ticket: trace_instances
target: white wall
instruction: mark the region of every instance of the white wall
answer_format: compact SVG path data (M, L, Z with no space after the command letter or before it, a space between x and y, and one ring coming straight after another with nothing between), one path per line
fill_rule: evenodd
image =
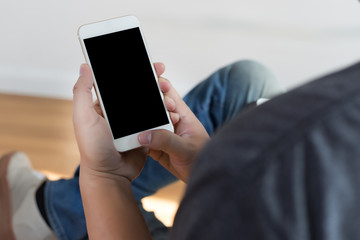
M360 9L359 2L355 0L217 0L185 0L179 1L151 0L71 0L54 1L48 0L2 0L0 4L0 92L6 92L66 98L71 98L73 85L77 78L79 65L84 61L76 34L78 26L82 24L128 14L136 14L142 23L153 60L162 61L167 65L166 75L174 84L182 94L217 68L238 59L249 58L259 60L271 68L287 88L291 88L314 77L354 62L360 59Z

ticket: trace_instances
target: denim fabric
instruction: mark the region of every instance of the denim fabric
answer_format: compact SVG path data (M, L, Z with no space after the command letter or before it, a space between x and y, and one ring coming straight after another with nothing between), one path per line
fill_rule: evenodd
M214 131L231 119L248 104L255 101L259 98L269 98L283 92L272 73L263 66L258 63L251 61L240 61L223 68L219 70L198 85L184 97L184 100L202 123L210 135L213 135ZM82 239L87 238L87 232L78 182L79 171L78 169L72 179L55 181L48 181L45 188L45 206L50 224L59 239ZM136 200L140 203L141 199L154 193L159 189L177 180L175 177L154 160L148 157L144 168L139 177L135 179L132 185L133 190ZM140 207L147 222L154 239L167 239L167 234L166 229L162 223L156 219L152 213L145 212L140 205Z
M316 239L320 240L353 239L360 239L360 127L360 63L351 67L309 83L290 92L277 97L258 107L241 114L216 134L200 154L188 183L187 191L176 216L170 239L214 239L305 240Z

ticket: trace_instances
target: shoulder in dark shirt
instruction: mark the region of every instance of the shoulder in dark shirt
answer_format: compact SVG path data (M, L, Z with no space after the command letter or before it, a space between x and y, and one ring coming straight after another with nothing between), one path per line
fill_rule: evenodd
M221 130L204 149L196 164L185 195L175 220L171 239L209 240L215 239L357 239L360 235L360 80L360 63L351 67L316 80L265 103L240 115Z

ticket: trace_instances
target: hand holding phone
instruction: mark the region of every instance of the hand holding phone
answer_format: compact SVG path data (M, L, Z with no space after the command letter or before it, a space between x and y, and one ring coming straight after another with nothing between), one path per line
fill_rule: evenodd
M93 79L91 70L87 64L83 64L80 69L80 75L73 91L73 119L75 134L81 158L80 162L82 175L85 172L102 176L107 175L110 177L122 176L130 180L132 180L136 178L144 165L146 153L145 149L140 148L124 153L119 153L113 143L113 137L106 121L94 108L93 97L91 90L93 86Z
M91 68L93 73L94 85L104 116L110 127L116 149L122 152L139 147L138 136L141 132L156 129L166 129L174 132L169 115L163 103L163 97L159 89L157 76L149 56L145 42L142 35L139 22L134 16L127 16L81 26L78 31L80 42L87 62Z

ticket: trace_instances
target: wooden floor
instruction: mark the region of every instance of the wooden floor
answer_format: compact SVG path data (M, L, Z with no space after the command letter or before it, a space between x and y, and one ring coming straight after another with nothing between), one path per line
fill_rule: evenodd
M0 94L0 156L10 151L19 150L25 152L31 159L34 168L47 174L50 178L55 179L61 177L70 178L79 163L79 155L73 131L72 120L72 102L68 100L22 96L16 95ZM179 201L182 197L184 185L179 182L160 191L154 196L144 200L144 204L145 208L155 211L157 215L161 219L168 225L170 225ZM163 206L169 206L164 208Z
M63 100L0 94L0 110L1 114L0 121L0 154L15 150L20 150L25 152L30 158L35 168L39 170L44 170L60 174L61 176L70 177L79 162L79 155L73 131L72 122L72 101Z

